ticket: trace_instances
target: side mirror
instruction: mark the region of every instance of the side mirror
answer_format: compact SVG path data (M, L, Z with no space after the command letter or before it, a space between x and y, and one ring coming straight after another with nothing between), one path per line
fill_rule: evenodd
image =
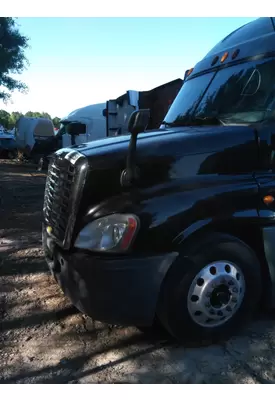
M107 117L107 113L108 115L107 110L106 108L102 110L102 115L105 117Z
M141 110L134 111L131 115L128 122L128 131L132 134L137 135L142 132L144 132L146 128L148 125L150 117L150 110L148 109L139 109Z

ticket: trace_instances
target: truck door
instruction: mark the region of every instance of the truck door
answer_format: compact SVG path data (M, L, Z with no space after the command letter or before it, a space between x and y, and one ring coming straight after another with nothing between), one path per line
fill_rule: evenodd
M255 176L259 189L259 215L264 218L274 218L275 216L275 194L275 123L271 123L259 130L259 148L260 160L259 171L256 172Z
M275 305L275 223L274 225L275 219L275 123L273 122L261 128L258 133L258 137L260 161L259 170L254 174L257 182L259 191L258 206L258 213L260 221L262 234L264 252L268 267L270 282L266 284L266 290L268 302L273 308Z

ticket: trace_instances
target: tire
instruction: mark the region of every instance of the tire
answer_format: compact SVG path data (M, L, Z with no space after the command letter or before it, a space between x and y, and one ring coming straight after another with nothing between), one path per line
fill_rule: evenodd
M157 313L158 317L165 328L179 341L189 342L193 344L199 344L206 345L229 338L232 334L236 333L251 316L259 304L261 296L262 281L260 264L253 250L237 238L226 234L213 234L199 242L188 243L188 247L184 248L175 263L168 272L161 289Z
M167 339L168 335L168 333L161 323L156 317L152 325L153 326L137 326L137 329L144 334L149 337L162 338L163 338Z

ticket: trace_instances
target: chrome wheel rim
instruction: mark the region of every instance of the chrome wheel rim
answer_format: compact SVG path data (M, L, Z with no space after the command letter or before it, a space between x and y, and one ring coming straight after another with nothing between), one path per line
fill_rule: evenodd
M245 279L239 267L231 262L227 261L218 261L209 264L200 271L193 280L188 293L187 305L190 316L195 323L203 327L216 327L221 325L232 318L241 305L245 294Z

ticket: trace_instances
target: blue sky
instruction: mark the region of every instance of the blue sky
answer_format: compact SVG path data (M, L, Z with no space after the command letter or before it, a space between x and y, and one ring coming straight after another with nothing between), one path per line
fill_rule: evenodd
M91 104L102 102L119 96L127 90L147 90L177 78L183 78L185 70L195 64L219 41L230 32L255 18L152 18L18 18L21 32L30 38L30 48L26 53L30 66L20 77L29 87L28 95L13 93L12 103L0 107L8 111L47 111L53 116L62 117L74 109Z

